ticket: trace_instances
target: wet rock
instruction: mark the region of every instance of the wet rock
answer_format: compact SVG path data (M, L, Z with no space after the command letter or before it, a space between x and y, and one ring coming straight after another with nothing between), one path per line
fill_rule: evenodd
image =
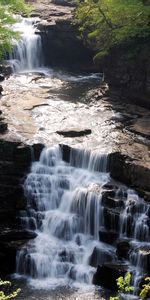
M113 259L112 253L111 253L108 251L104 249L100 249L97 247L95 247L90 257L89 261L89 265L91 265L93 267L98 267L96 266L101 265L106 262L110 262L114 260Z
M124 201L116 198L106 197L107 198L102 198L102 204L107 207L112 208L122 207L123 209L124 205Z
M56 132L57 134L62 135L65 137L78 137L87 135L91 134L92 130L91 132L91 129L82 129L84 130L76 129L69 129L71 130L57 131Z
M111 190L107 190L106 192L105 189L102 193L102 205L105 207L111 208L124 207L124 201L122 199L118 198L118 195L116 195L116 190L112 189Z
M8 127L9 126L5 123L0 121L0 134L5 133L7 131Z
M130 248L130 243L128 241L122 240L124 241L118 241L117 244L117 248L116 253L119 259L121 258L122 260L122 258L127 259L128 257L129 252Z
M103 230L99 231L99 240L105 243L112 244L110 245L114 244L119 236L119 235L120 234L113 231L108 230L110 231L108 231Z
M116 283L116 279L121 276L123 276L126 274L127 270L127 265L116 264L110 263L106 263L102 266L98 266L97 270L93 277L93 282L95 285L99 285L102 286L107 289L113 290L117 290L118 288Z

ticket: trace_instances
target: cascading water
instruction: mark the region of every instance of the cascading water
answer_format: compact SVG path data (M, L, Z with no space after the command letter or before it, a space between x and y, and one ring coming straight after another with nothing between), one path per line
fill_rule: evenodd
M13 29L21 34L21 39L17 40L14 40L14 47L13 51L9 56L9 62L12 66L14 72L25 71L31 71L36 69L42 66L43 59L42 58L42 48L41 37L38 33L35 26L38 20L34 18L24 18L20 17L18 22L13 25Z
M135 275L134 278L135 294L138 290L138 286L142 278L148 274L149 270L150 237L149 232L149 204L139 197L136 192L126 187L116 183L110 184L110 178L107 169L107 155L102 155L94 154L89 151L76 149L71 150L70 157L67 162L63 162L63 150L59 145L50 149L44 149L41 155L39 162L34 162L25 182L25 190L28 200L27 210L20 212L20 218L23 226L30 230L36 230L37 236L34 241L31 241L18 252L17 257L17 273L27 276L33 286L37 288L49 288L63 285L67 285L77 287L90 286L98 265L102 265L106 263L119 264L126 265L126 269ZM129 244L129 251L124 254L116 252L116 244L124 241Z
M58 146L51 149L45 149L41 155L39 162L33 163L31 171L26 180L25 185L25 189L28 199L28 205L26 213L21 213L22 224L29 229L35 229L38 235L32 244L31 242L18 253L17 260L17 272L21 274L28 275L33 279L34 285L42 287L46 284L50 286L65 284L91 284L95 268L89 265L89 260L94 248L98 248L104 255L113 257L113 247L104 245L98 241L98 237L100 224L101 188L108 180L109 176L104 168L100 169L99 163L99 173L91 169L97 169L97 156L90 155L90 151L85 157L84 152L79 151L80 161L86 161L85 168L77 168L75 161L74 152L72 152L70 163L63 162L60 148ZM102 161L107 160L107 155L101 157L102 167L107 165ZM91 159L94 162L92 168L90 167Z

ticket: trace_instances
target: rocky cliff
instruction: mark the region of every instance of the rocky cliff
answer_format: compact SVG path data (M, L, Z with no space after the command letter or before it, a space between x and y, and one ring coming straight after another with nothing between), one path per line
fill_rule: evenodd
M25 208L27 203L24 195L23 186L24 177L29 169L32 160L38 160L41 150L43 146L39 144L30 147L21 143L5 141L6 140L0 140L0 266L1 264L0 275L16 271L15 270L15 262L16 252L19 247L28 239L32 238L36 235L31 232L25 231L22 227L18 218L19 211Z

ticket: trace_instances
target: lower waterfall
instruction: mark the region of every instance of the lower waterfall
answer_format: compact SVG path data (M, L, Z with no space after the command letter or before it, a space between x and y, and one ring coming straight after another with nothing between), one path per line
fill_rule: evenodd
M69 286L78 288L92 285L94 275L98 265L121 263L127 265L127 270L131 271L135 276L135 288L142 276L146 275L148 271L149 251L150 242L148 216L149 212L149 205L132 190L122 185L118 186L117 183L113 183L114 187L112 191L112 186L111 179L108 172L108 155L99 155L86 150L73 149L70 154L69 162L63 161L63 151L60 146L56 146L49 149L44 149L41 154L39 162L32 162L31 171L28 175L24 184L25 193L28 200L26 211L20 211L20 219L23 227L29 230L33 230L37 233L37 237L33 240L28 242L17 254L17 273L29 279L30 284L36 288L53 288L59 286ZM129 253L125 255L116 251L116 244L120 241L127 241L130 246ZM115 241L110 239L112 235L115 236Z

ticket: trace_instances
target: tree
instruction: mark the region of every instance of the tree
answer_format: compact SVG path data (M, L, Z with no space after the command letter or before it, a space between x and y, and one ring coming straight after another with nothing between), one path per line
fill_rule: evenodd
M17 38L19 37L18 33L14 32L11 28L11 25L15 23L16 21L13 14L15 13L19 13L23 12L28 14L30 10L30 8L29 6L25 4L24 0L0 0L0 58L1 60L3 56L8 50L8 52L12 49L13 43L12 44L13 38Z
M83 3L79 0L78 5L76 12L76 21L79 26L82 38L98 52L96 57L102 58L101 57L108 54L110 50L114 47L133 40L137 39L150 37L150 6L148 1L136 0L85 0Z

